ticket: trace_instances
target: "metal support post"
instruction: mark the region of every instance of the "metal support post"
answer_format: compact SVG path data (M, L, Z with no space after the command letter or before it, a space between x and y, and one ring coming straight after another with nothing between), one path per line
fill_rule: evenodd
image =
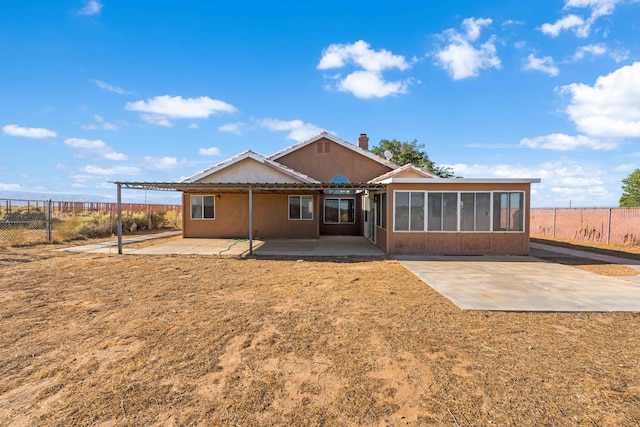
M122 255L122 214L121 191L121 185L119 182L117 185L117 226L118 248L118 254Z
M252 186L250 183L249 188L249 254L253 256L253 221L252 190Z

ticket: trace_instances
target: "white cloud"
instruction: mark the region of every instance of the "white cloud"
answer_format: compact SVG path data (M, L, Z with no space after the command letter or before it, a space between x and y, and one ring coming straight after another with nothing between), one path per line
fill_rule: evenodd
M144 121L151 124L164 127L171 127L174 125L173 124L166 116L153 114L143 114L139 117Z
M218 127L218 130L222 132L227 132L232 133L238 135L242 134L242 129L244 128L245 124L246 123L240 122L236 122L234 123L230 123L224 124Z
M24 190L24 186L23 188L20 184L13 184L1 183L0 181L0 190L7 191L15 191Z
M210 156L221 156L221 152L219 148L215 147L211 147L209 148L200 148L198 152L199 155Z
M118 153L111 147L101 140L91 140L79 138L70 138L65 140L65 144L73 148L79 149L90 153L94 153L105 159L112 160L127 160L128 156L122 153Z
M269 118L256 121L260 127L266 128L272 131L288 131L287 139L298 141L303 140L317 134L323 130L323 129L313 124L305 123L300 120L283 121Z
M562 30L572 30L578 37L585 38L589 36L592 26L598 18L608 15L613 13L617 4L621 3L625 0L565 0L564 10L574 9L578 8L585 9L589 9L591 13L586 20L581 17L574 14L567 15L557 21L553 24L545 23L539 29L544 33L553 37L557 37Z
M96 123L81 125L81 129L94 130L103 129L105 130L116 131L118 130L118 126L110 122L106 122L102 116L95 114L94 119Z
M525 23L524 21L520 20L509 20L505 21L501 24L504 28L504 26L515 25L524 25Z
M624 61L628 59L630 54L630 51L625 49L619 49L610 53L610 57L617 63Z
M488 26L492 24L492 20L488 18L477 18L479 19L472 18L464 19L461 25L466 33L466 39L469 41L475 41L479 38L482 27Z
M640 137L640 105L638 101L640 97L640 62L636 62L631 65L620 68L607 75L598 77L594 85L590 86L582 83L575 83L561 87L559 92L567 94L571 97L570 104L565 110L578 129L590 137L601 138L613 138Z
M520 141L520 145L526 147L552 150L565 151L573 150L583 148L587 148L595 150L612 150L618 148L621 142L616 140L604 141L591 138L584 135L579 135L573 136L559 133L550 134L533 138L524 138Z
M624 171L614 171L615 167L613 168L596 164L578 164L568 159L562 159L557 161L543 163L536 165L510 164L462 164L442 165L452 167L456 173L467 178L541 178L541 183L532 185L532 206L567 206L571 200L572 206L608 206L617 204L619 193L607 189L619 188L620 179L626 175Z
M147 165L147 169L166 171L171 170L182 167L186 164L186 160L179 160L174 157L165 157L157 158L149 156L144 157L144 161Z
M365 70L375 72L380 72L386 69L396 68L400 70L405 70L411 67L402 55L395 55L384 49L377 51L373 50L369 44L362 39L352 44L333 44L323 51L321 60L317 67L321 70L344 67L348 63L353 63Z
M101 89L119 94L131 94L132 92L127 91L119 87L108 84L100 80L92 79L88 79L93 83L94 83L97 87Z
M554 24L546 23L541 26L540 29L543 33L553 37L557 37L561 31L584 26L584 20L578 16L572 14L564 17L555 22Z
M468 18L462 21L462 27L465 32L461 33L455 29L448 29L438 37L445 42L445 46L435 52L436 63L451 75L454 80L458 80L479 75L479 70L492 68L501 69L501 63L495 45L495 36L491 36L488 41L476 47L472 44L479 38L482 27L488 26L492 23L492 19L477 18Z
M22 127L15 124L10 124L2 127L3 132L8 135L12 136L32 138L39 139L57 136L57 132L44 128L34 128Z
M102 9L103 5L99 0L88 0L85 4L78 12L79 15L92 16L100 13Z
M551 76L557 76L559 73L559 69L554 63L552 57L548 56L541 58L537 58L534 54L529 54L526 62L523 67L524 70L535 70L543 72L548 74Z
M196 123L191 123L188 125L188 129L198 129L199 127L200 126Z
M105 168L98 166L93 165L89 165L79 169L83 172L87 173L91 175L100 175L104 176L117 175L135 175L140 173L140 169L136 167L118 166L113 167L109 168Z
M386 81L383 76L383 71L390 69L396 69L403 71L410 68L410 63L401 55L395 55L391 52L384 49L376 51L365 41L360 40L352 44L333 44L323 50L321 60L317 66L319 70L342 68L348 65L353 65L360 69L353 71L343 78L339 74L332 76L325 76L326 79L337 80L336 86L339 91L351 93L358 98L365 99L386 97L386 96L406 93L411 80ZM327 88L331 88L334 86L328 83Z
M186 119L207 118L212 114L236 112L236 108L232 105L219 100L215 100L205 96L194 98L183 98L180 96L174 96L164 95L148 99L145 101L141 100L133 102L128 102L125 106L126 110L149 113L140 117L149 123L161 126L171 127L171 123L168 119Z
M390 82L385 81L380 74L369 71L355 71L347 76L337 84L338 89L342 92L349 92L358 98L364 99L368 99L376 97L380 98L395 94L403 94L407 92L409 80Z
M580 60L584 58L587 53L594 56L600 56L606 54L608 49L605 44L600 43L598 44L592 44L584 46L579 47L573 56L574 61Z

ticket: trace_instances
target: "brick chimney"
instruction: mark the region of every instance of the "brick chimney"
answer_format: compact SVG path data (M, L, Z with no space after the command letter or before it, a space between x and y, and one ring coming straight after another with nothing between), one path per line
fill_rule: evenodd
M362 133L358 139L358 146L362 149L366 151L368 151L368 144L369 140L368 136L364 133Z

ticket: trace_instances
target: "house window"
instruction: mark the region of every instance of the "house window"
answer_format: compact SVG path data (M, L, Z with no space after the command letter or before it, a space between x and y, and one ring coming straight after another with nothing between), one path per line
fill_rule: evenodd
M324 223L331 223L342 224L345 223L355 223L355 198L324 198Z
M425 192L420 192L399 191L395 193L395 231L424 231Z
M460 198L460 231L490 231L491 221L490 211L491 207L490 198L491 200L491 193L488 192L484 193L461 193Z
M428 195L428 205L427 209L428 213L428 231L458 231L458 193L450 193L430 192Z
M193 195L191 198L191 219L214 219L214 196Z
M376 225L381 228L386 229L386 205L387 193L382 193L380 194L374 194L374 201L376 213Z
M289 196L289 220L313 220L313 196Z
M493 192L493 231L523 231L524 227L523 215L524 207L524 194L521 192Z
M424 204L426 195L426 231L433 232L447 231L474 232L492 232L496 231L519 232L524 231L524 192L423 192L395 191L394 224L394 231L424 231Z

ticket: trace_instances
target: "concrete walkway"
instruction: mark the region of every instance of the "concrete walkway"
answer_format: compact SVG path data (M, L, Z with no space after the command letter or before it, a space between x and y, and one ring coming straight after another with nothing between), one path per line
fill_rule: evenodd
M509 257L487 256L471 257L451 256L449 257L398 257L400 263L433 288L459 307L465 310L534 311L565 312L606 312L613 311L636 312L640 311L640 283L633 277L607 277L563 265L543 261L533 257Z
M640 271L640 261L631 259L595 253L586 251L583 251L557 246L535 243L530 243L530 249L539 250L577 257L595 260L613 264L624 265Z

